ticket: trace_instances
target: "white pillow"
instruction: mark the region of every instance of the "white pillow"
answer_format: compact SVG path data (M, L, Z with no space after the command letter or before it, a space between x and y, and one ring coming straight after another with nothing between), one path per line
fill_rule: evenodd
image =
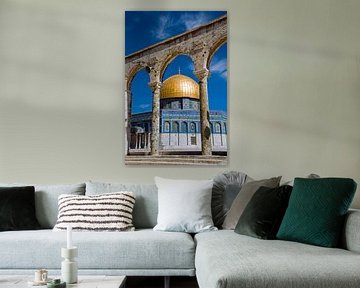
M213 180L204 180L200 181L192 180L184 180L166 179L158 177L155 177L155 182L158 189L158 211L157 224L154 228L154 230L183 232L194 233L217 230L213 222L211 212L211 204Z

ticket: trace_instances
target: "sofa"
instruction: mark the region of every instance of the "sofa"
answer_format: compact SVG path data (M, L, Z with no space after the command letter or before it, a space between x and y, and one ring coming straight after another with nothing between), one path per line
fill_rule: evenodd
M91 274L141 276L173 276L196 276L200 288L268 287L360 287L360 210L350 210L347 215L343 231L342 247L336 248L326 248L294 242L277 240L263 240L237 234L230 230L222 230L199 233L195 235L181 232L152 231L156 224L158 207L156 186L149 184L125 184L88 182L84 184L68 185L35 185L35 197L36 215L41 226L41 230L8 231L0 232L0 275L19 274L29 274L40 268L48 268L50 276L59 274L62 259L60 255L61 247L66 247L66 232L56 232L51 229L56 222L57 212L57 199L60 194L90 195L127 190L134 192L136 199L133 215L133 223L137 230L128 232L73 232L73 241L78 250L77 260L80 274ZM15 184L0 184L0 186L12 186ZM169 281L165 281L165 286L169 286Z

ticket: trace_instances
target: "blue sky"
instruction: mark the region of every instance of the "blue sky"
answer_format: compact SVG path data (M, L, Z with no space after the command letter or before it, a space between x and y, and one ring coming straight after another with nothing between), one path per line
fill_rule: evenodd
M148 46L156 43L173 36L190 30L206 23L226 14L224 11L125 11L125 54L128 55ZM214 56L210 64L210 68L211 76L208 82L209 102L210 110L227 110L227 44L223 44L219 49ZM151 111L151 103L152 99L150 87L148 87L149 75L142 69L134 78L131 89L133 98L132 105L132 113L138 113ZM169 65L164 74L164 80L173 75L178 73L180 67L181 74L186 75L198 81L196 77L193 73L193 64L189 56L184 55L180 55L173 60Z

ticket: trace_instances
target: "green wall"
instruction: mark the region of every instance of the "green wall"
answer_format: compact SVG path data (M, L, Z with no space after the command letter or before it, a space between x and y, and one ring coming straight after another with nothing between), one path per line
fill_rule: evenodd
M186 0L176 1L120 0L116 1L74 0L0 0L0 182L73 183L87 180L152 182L155 175L178 178L208 178L224 170L241 170L256 178L283 175L284 179L315 173L325 176L338 176L353 177L360 185L360 14L360 1L296 1ZM124 165L124 95L124 10L192 10L215 9L228 11L229 31L229 146L230 164L226 167L129 167ZM360 192L358 192L353 207L360 207Z

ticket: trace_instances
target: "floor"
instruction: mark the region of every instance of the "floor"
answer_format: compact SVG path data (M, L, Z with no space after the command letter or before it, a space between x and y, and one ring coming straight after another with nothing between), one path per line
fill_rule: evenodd
M132 288L136 287L147 288L163 288L164 286L164 277L134 277L128 276L126 282L126 288ZM170 283L170 287L173 288L198 288L197 282L195 277L171 277Z

